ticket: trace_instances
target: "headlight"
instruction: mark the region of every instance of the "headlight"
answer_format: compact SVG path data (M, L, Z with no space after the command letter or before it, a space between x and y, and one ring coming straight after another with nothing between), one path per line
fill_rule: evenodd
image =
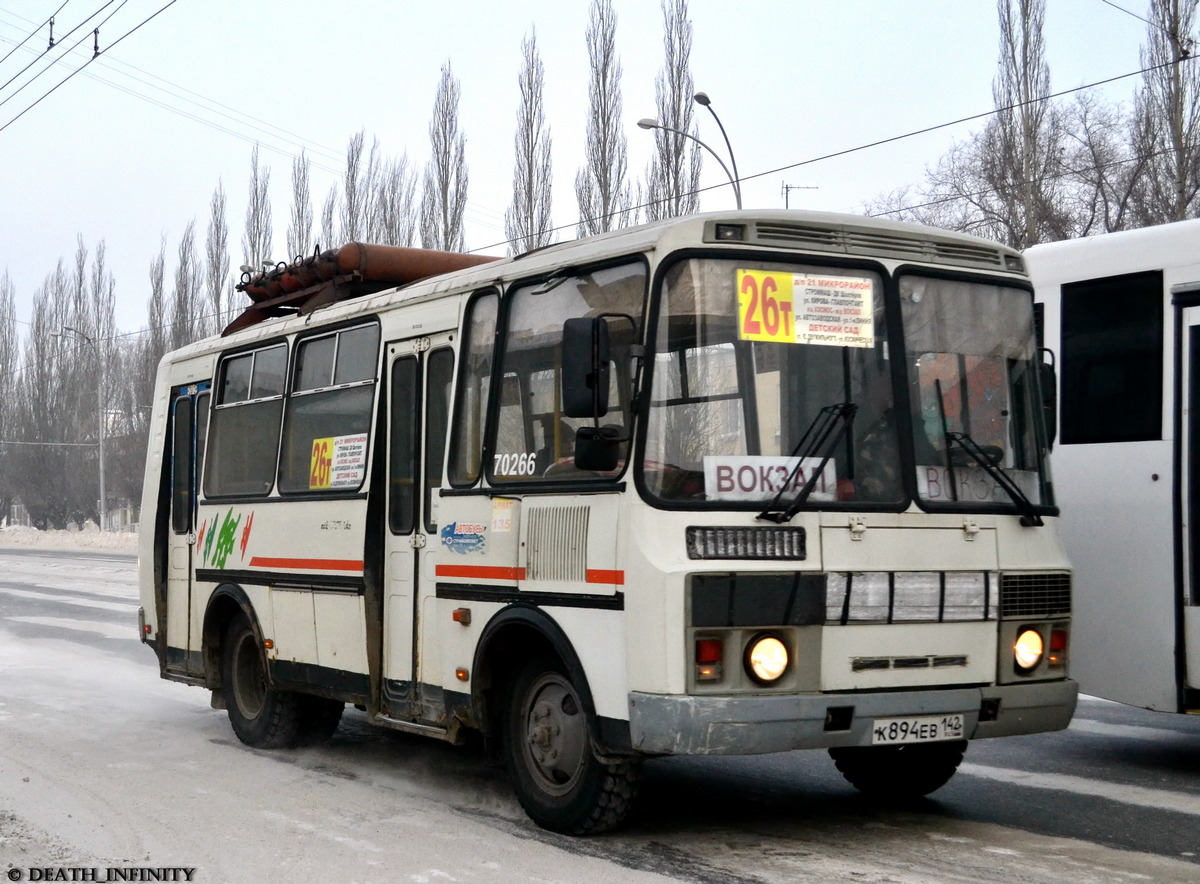
M746 668L751 677L760 684L768 684L776 681L785 673L789 664L789 656L787 648L778 637L771 635L762 635L754 638L748 646L745 659Z
M1015 664L1020 672L1028 672L1034 669L1041 661L1044 651L1044 641L1039 631L1032 628L1025 628L1018 635L1013 647Z

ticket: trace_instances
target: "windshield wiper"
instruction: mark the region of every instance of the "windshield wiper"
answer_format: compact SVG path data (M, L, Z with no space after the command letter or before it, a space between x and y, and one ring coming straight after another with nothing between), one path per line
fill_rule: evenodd
M1043 518L1035 511L1035 506L1015 482L1004 472L978 443L965 433L948 431L944 434L947 441L947 453L953 444L956 444L973 460L1008 494L1021 513L1020 524L1027 527L1044 525Z
M820 478L835 449L850 427L858 406L848 402L823 407L806 430L789 456L796 459L796 464L789 473L782 486L765 510L755 518L780 524L790 521L804 505ZM818 456L817 452L822 452L819 463L791 503L783 511L776 510L784 493L793 483L805 460Z
M996 464L996 460L968 434L964 432L949 431L941 383L939 378L934 385L938 400L943 436L945 440L946 466L951 488L954 492L957 501L957 486L951 449L956 444L990 476L1008 495L1021 513L1020 524L1025 527L1044 526L1043 518L1035 511L1035 506L1014 481Z

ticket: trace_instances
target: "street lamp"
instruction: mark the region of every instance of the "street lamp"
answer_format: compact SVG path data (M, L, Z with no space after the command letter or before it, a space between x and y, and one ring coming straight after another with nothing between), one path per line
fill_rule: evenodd
M693 97L696 103L706 108L716 121L725 142L733 170L733 182L737 195L738 207L741 208L740 176L737 169L735 156L726 132L720 119L712 107L709 97L703 92L697 92Z
M737 180L718 154L709 146L698 138L688 133L663 124L652 118L643 118L636 124L642 129L659 129L679 135L691 140L709 152L719 164L727 176L734 191L737 208L742 209L741 195Z
M95 349L97 362L98 453L99 473L99 527L102 532L106 530L106 501L104 455L104 401L103 397L104 383L104 366L99 342L73 327L63 326L59 333L53 333L53 337L62 337L68 334L72 334L84 341Z

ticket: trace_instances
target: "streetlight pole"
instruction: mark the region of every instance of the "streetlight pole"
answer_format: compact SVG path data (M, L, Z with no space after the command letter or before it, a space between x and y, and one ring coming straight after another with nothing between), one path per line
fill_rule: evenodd
M103 397L104 383L104 364L98 341L79 330L72 327L63 326L60 333L54 336L60 337L68 333L72 334L86 342L95 349L97 364L97 398L98 420L98 453L99 475L99 528L103 533L106 529L106 501L104 451L104 401Z
M712 106L709 98L705 92L696 92L693 97L694 101L707 109L716 121L725 142L733 170L733 185L737 193L737 200L738 208L741 208L741 202L740 179L733 150L722 123Z
M643 118L636 124L642 129L659 129L679 135L693 141L710 153L719 164L727 176L734 191L736 206L740 210L742 206L740 189L736 179L719 155L708 145L696 137L688 133L663 124L652 118Z

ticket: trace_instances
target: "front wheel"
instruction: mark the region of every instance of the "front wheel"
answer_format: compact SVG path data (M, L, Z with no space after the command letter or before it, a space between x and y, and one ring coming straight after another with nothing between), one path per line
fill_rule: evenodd
M598 759L592 751L587 715L580 702L578 690L557 664L537 661L520 670L507 701L504 745L506 765L520 803L528 814L540 827L577 836L608 831L621 823L632 806L641 766L636 758L607 763Z
M302 717L301 698L297 694L278 690L270 686L263 651L255 632L246 616L239 613L228 625L221 651L221 676L227 711L233 729L240 740L249 746L268 749L295 746L300 737Z
M953 776L963 758L967 745L966 740L890 746L853 747L831 748L829 754L844 777L860 791L872 797L892 800L918 798L929 794L944 785Z

